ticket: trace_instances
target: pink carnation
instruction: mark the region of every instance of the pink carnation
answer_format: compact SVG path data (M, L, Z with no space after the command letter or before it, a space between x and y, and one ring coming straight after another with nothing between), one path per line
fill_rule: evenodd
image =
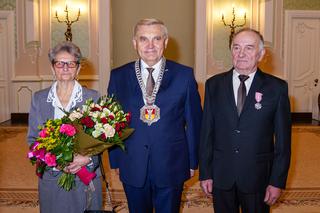
M76 130L72 125L68 124L62 124L60 128L60 133L66 134L68 136L74 136L76 134Z
M35 155L37 159L39 159L43 161L45 160L45 155L46 151L43 147L42 149L40 149L36 151L35 150Z
M45 158L45 162L47 165L51 167L51 166L55 166L57 165L56 162L56 156L50 153L46 153Z
M45 128L39 132L39 137L44 138L45 138L50 135L47 133L47 128Z

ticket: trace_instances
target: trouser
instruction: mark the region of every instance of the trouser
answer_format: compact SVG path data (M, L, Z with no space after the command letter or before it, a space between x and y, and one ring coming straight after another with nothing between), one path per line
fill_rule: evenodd
M239 213L241 208L242 213L269 213L270 207L264 202L265 192L249 193L244 193L239 190L236 184L229 190L225 190L213 187L214 210L215 213Z

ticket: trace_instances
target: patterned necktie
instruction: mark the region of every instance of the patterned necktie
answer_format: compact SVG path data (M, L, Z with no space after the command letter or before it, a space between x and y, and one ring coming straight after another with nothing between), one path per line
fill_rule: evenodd
M242 110L245 102L246 96L246 88L245 81L250 77L246 75L240 75L238 76L240 80L240 85L238 89L237 103L237 107L238 115L240 116Z
M147 80L146 87L146 89L147 95L151 96L154 88L155 82L153 78L152 73L154 70L154 68L147 68L147 70L149 73Z

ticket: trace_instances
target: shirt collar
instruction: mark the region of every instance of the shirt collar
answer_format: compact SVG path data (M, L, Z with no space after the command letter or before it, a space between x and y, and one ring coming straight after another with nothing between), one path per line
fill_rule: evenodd
M160 70L160 67L163 59L161 57L161 61L160 59L156 64L151 67L154 68L155 72L156 70ZM141 60L141 70L147 70L145 69L150 67L151 66L147 65L141 58L140 62Z
M66 110L68 111L73 108L75 107L77 102L82 102L82 96L83 96L82 92L82 88L80 84L75 80L75 82L70 100ZM48 92L47 102L52 102L52 106L54 107L58 107L62 108L61 104L59 100L56 92L57 86L57 82L54 82L50 89L49 94Z
M234 69L233 70L233 78L235 78L239 80L238 76L241 74L239 73ZM249 80L252 81L257 71L253 72L248 75L249 77L248 81Z

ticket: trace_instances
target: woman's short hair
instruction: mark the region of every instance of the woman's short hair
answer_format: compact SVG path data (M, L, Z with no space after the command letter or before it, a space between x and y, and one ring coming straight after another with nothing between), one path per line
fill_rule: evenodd
M51 63L54 63L57 53L58 54L62 52L66 52L70 54L75 57L77 62L80 63L80 61L82 58L82 54L79 47L73 43L69 41L64 41L60 43L59 43L54 47L49 50L48 56Z

